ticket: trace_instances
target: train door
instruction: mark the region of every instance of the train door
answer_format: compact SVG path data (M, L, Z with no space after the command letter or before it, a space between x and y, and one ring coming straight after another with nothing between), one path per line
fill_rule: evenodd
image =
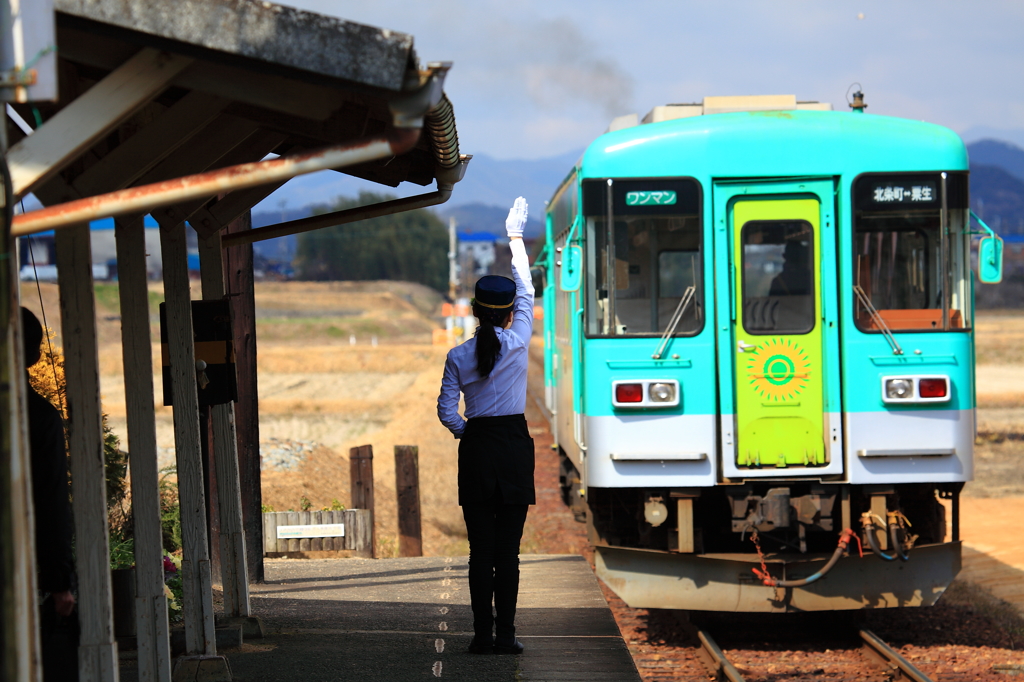
M731 451L722 465L725 476L779 475L779 470L798 468L819 474L841 468L840 416L838 406L838 337L835 319L836 295L834 211L831 181L815 181L784 188L772 182L761 185L726 185L721 188L723 216L726 225L721 252L729 255L728 285L718 290L729 292L728 324L720 326L720 335L729 341L720 345L720 363L727 386L721 392L732 397Z

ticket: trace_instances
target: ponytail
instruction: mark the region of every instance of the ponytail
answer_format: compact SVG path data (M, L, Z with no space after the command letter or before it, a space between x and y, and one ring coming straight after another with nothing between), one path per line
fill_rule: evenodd
M476 353L478 374L483 378L488 377L497 360L501 346L495 330L495 326L501 326L509 314L507 309L489 309L474 303L473 308L473 314L478 318L480 323L476 336Z

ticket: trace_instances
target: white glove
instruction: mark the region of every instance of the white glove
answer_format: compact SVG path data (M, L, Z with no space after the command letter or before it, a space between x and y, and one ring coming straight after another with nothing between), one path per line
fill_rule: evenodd
M525 224L528 216L528 206L525 198L520 196L515 201L513 206L510 210L506 222L506 230L508 238L522 238Z

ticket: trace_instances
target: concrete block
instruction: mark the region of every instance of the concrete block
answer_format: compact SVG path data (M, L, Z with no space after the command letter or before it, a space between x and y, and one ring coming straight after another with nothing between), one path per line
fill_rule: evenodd
M240 624L221 627L219 625L215 630L217 650L235 648L241 647L243 643L243 627Z
M242 624L225 624L223 628L219 622L215 630L216 646L218 650L222 649L237 648L241 646L244 640L243 629ZM171 631L170 636L170 640L172 655L177 655L185 652L185 634L183 629L176 629Z
M223 656L185 656L176 659L172 675L173 682L231 682L232 677L227 659Z
M217 628L224 627L242 626L243 634L245 639L257 639L265 637L262 622L258 617L251 616L249 617L217 617L216 624Z

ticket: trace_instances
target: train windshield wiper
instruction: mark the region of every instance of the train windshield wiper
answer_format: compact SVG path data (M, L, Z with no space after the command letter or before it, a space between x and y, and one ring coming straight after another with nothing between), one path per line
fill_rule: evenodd
M866 293L860 286L855 284L853 288L856 296L861 305L867 310L872 319L892 348L894 355L903 355L903 350L895 339L891 330L875 308Z
M651 359L661 359L669 340L673 334L690 302L694 299L695 293L695 286L690 284L684 292L675 311L672 316L666 330L661 338L657 349Z

